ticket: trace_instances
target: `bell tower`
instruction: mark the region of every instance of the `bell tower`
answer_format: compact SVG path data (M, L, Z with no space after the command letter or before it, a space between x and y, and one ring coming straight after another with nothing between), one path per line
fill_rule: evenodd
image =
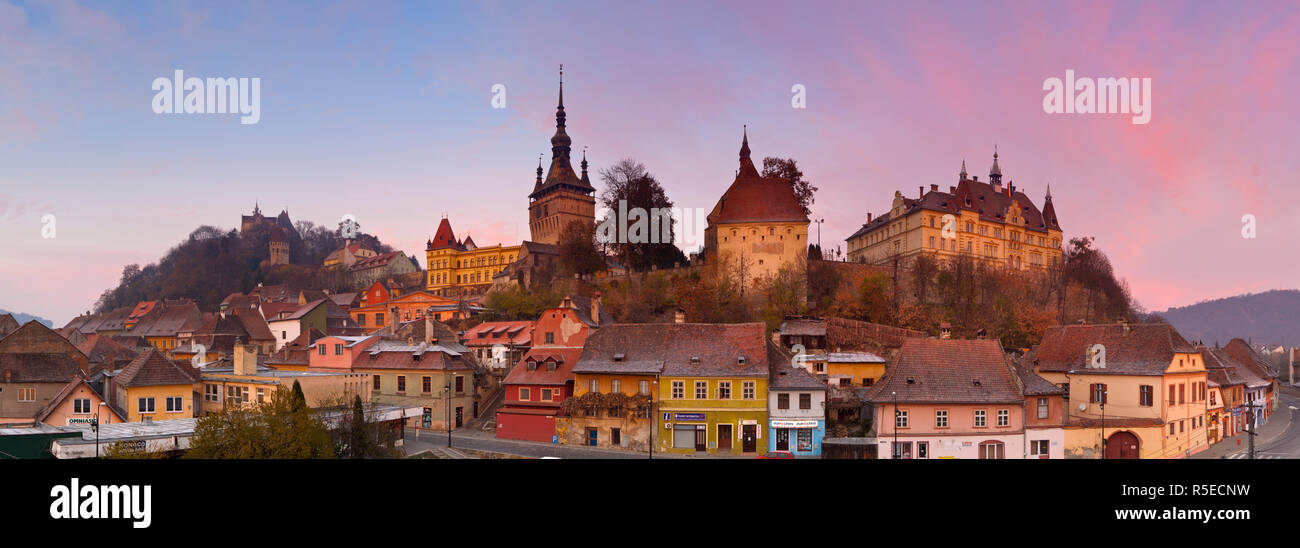
M563 99L563 68L561 64L559 95L556 113L556 131L551 140L552 160L544 178L540 160L533 191L529 195L529 221L531 241L553 245L557 244L565 227L572 222L584 222L595 225L595 188L591 185L587 172L587 164L584 151L581 176L574 169L570 158L572 142L566 131L566 115Z

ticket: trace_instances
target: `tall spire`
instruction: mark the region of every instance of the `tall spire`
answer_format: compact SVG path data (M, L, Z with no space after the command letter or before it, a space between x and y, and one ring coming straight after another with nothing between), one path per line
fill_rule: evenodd
M1049 202L1051 201L1050 183L1048 183L1046 187L1046 195L1045 200Z
M968 175L964 158L962 160L961 170L959 174L959 182L967 179Z
M581 164L581 177L584 181L588 179L588 163L586 157L586 151L587 147L585 145L583 148L583 156Z
M543 155L539 153L539 161L538 166L536 172L536 181L539 186L542 181L543 169L542 165Z
M743 132L742 145L739 152L740 162L740 168L737 174L737 178L744 177L750 177L757 178L759 175L750 157L750 150L747 139L747 125L744 125Z
M562 164L568 165L569 152L571 145L571 140L565 131L566 123L566 117L565 108L563 104L563 83L562 78L564 66L560 65L560 76L559 99L556 111L556 132L551 140L554 159L562 159Z

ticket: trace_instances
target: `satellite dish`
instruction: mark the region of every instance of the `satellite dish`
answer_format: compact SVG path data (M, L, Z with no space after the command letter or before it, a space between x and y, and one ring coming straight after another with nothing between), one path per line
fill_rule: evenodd
M1080 403L1079 406L1079 410L1081 411L1085 411L1086 409L1086 404L1084 403Z

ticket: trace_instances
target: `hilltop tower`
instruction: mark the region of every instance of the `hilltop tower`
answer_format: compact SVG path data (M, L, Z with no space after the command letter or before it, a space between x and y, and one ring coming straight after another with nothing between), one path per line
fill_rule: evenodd
M588 177L586 161L584 156L581 176L574 170L570 157L572 141L566 132L566 116L563 98L562 66L561 65L559 97L556 113L556 131L551 140L552 160L544 179L540 162L533 191L529 195L529 221L531 241L546 244L558 244L562 232L569 223L577 221L595 225L595 190Z

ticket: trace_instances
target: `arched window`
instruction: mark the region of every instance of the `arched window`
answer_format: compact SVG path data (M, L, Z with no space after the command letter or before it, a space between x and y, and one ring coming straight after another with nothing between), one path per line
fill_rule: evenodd
M1005 459L1005 447L1002 441L987 441L979 443L979 459Z

